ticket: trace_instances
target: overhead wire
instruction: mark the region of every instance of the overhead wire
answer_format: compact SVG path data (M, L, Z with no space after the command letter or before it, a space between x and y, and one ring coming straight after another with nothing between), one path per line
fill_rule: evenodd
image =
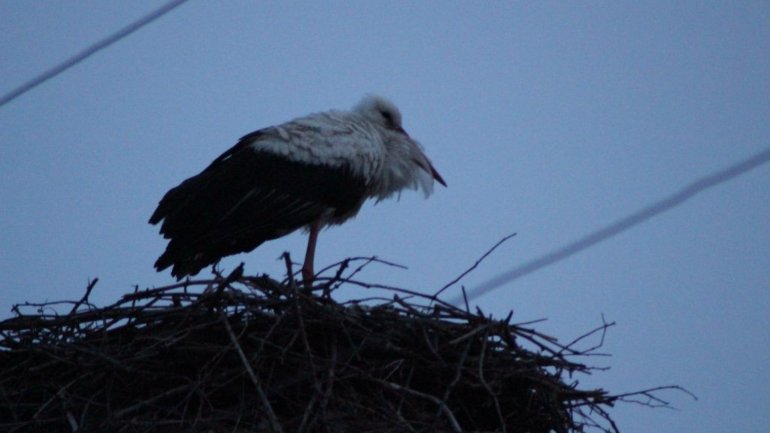
M698 194L746 173L770 161L770 148L756 154L744 160L698 179L678 191L635 212L558 249L515 267L492 278L473 288L463 295L456 296L450 302L456 305L475 299L513 281L561 261L573 255L583 251L620 233L628 230L660 214L676 207Z
M119 30L89 46L83 50L65 60L61 63L47 70L0 97L0 107L5 105L36 87L51 79L88 58L92 55L101 50L124 38L173 10L189 0L172 0L146 15L131 23Z

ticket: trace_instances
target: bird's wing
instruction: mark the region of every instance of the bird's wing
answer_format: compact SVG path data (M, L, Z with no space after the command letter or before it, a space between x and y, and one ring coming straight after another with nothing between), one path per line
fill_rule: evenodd
M290 160L313 165L322 165L330 167L347 169L354 175L363 179L369 184L379 175L385 156L385 149L380 131L369 122L362 118L348 113L331 111L313 114L261 131L271 139L258 138L247 144L252 148L285 157ZM250 138L248 134L244 139Z
M221 155L199 174L186 180L165 195L149 222L155 224L162 221L161 233L171 240L165 252L155 265L159 270L175 264L175 275L196 273L199 269L228 255L251 250L263 242L286 234L308 224L329 213L340 215L358 208L365 197L366 181L345 167L298 162L272 152L256 150L255 142L277 140L271 131L261 130L245 136L234 146Z

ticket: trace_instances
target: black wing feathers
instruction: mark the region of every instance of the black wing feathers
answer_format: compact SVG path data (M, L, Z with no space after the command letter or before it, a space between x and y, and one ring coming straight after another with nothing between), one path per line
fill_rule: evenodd
M331 209L338 216L356 209L365 197L365 183L348 169L296 162L268 152L258 152L248 145L261 137L262 133L258 131L244 137L234 146L221 155L199 174L186 180L165 195L150 219L151 224L162 222L160 233L170 240L165 252L154 265L159 271L173 265L172 275L182 278L187 275L195 275L205 266L215 263L224 256L250 251L265 241L285 235L316 220Z

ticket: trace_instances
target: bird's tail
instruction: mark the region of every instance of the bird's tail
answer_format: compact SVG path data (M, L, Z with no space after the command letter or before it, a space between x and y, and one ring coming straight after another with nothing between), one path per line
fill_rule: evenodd
M172 266L171 273L178 281L188 276L193 276L198 274L205 267L216 263L218 259L214 259L203 253L192 255L180 253L177 248L173 248L172 241L166 250L155 262L154 266L158 272L160 272Z

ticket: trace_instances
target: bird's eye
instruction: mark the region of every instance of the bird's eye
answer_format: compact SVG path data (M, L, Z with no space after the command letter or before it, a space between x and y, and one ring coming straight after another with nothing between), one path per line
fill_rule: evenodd
M392 114L388 111L381 111L381 114L388 124L388 125L392 125L394 122Z

